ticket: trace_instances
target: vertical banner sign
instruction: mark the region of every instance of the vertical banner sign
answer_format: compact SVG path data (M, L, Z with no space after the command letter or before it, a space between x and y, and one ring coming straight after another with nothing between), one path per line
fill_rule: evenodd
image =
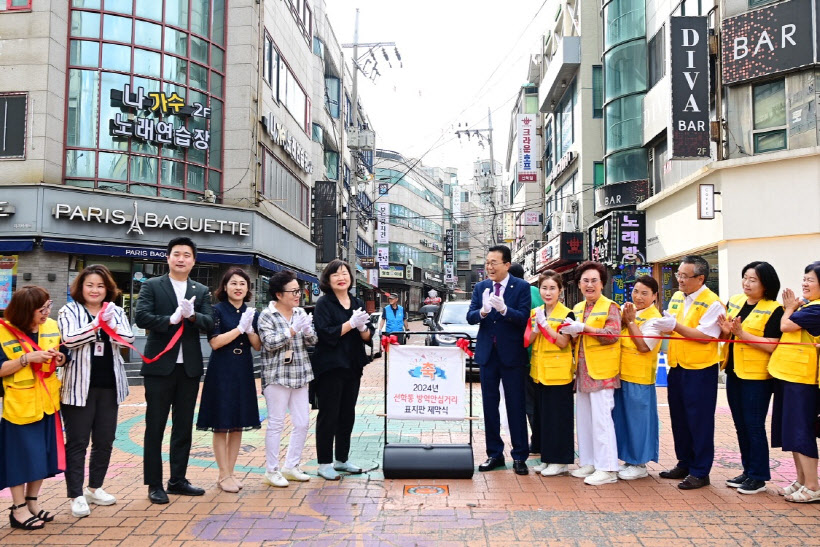
M389 261L389 247L377 247L377 262L380 268L387 268Z
M387 404L387 417L391 419L420 420L462 420L465 416L465 387L464 364L465 353L459 348L400 345L390 345L388 359Z
M377 243L381 244L385 244L389 243L389 225L388 221L389 215L389 204L381 202L377 204L377 223L378 227L377 238Z
M445 234L445 262L453 262L454 258L454 244L453 240L454 236L454 229L446 229Z
M537 122L536 116L529 114L517 114L517 121L518 161L517 168L517 180L519 183L524 182L537 182L537 168L536 161L538 152L536 149L537 140L535 128Z
M617 228L613 242L616 246L613 259L617 263L626 263L645 262L645 212L619 212L613 213Z
M452 213L455 221L460 222L461 220L461 190L459 186L452 186Z
M605 217L591 226L589 229L589 257L591 260L607 264L611 261L610 230L610 217Z
M672 121L668 130L668 139L670 143L670 158L677 159L710 157L709 57L708 48L708 26L706 17L670 17L670 44Z
M507 212L503 214L503 231L502 236L503 240L509 242L515 240L515 217L514 213Z
M15 284L17 272L18 255L0 255L0 310L7 308L15 289Z

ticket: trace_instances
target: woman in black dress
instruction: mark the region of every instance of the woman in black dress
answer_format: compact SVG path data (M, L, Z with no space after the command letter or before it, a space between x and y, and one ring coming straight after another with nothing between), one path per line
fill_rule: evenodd
M363 368L369 361L364 348L364 343L370 343L374 329L369 320L369 314L363 310L363 302L349 293L354 278L352 270L346 262L337 259L330 262L320 276L320 287L324 294L317 302L314 312L314 324L318 340L312 363L315 380L315 392L319 409L316 425L317 456L319 465L318 474L327 480L338 480L340 476L338 472L361 473L362 469L348 460L351 435L355 419L355 410ZM335 440L335 462L333 460Z
M214 328L208 336L212 350L202 392L196 430L213 430L213 450L219 470L218 485L226 492L238 492L244 485L233 476L243 431L261 428L258 408L251 347L257 350L261 348L260 340L254 329L256 310L244 303L251 300L250 279L247 273L238 267L226 271L215 294L219 302L213 308Z

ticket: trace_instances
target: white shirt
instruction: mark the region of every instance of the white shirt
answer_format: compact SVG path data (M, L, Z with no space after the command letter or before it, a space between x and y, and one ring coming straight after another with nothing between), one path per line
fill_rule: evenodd
M726 313L721 301L717 300L711 304L701 318L696 329L705 335L715 338L720 338L721 330L717 323L718 317ZM704 284L700 289L688 295L684 295L684 300L683 317L687 314L691 306L700 294L708 288Z
M658 318L652 318L643 323L640 327L641 335L650 336L661 336L662 334L660 330L656 326ZM643 341L648 347L651 352L661 340L654 338L644 338ZM640 317L651 308L651 306L641 310L636 311L636 317Z
M169 280L171 281L174 291L177 297L178 306L181 300L185 299L185 295L187 291L187 280L183 281L179 281L174 279L169 276ZM183 355L182 346L181 345L176 363L183 363ZM182 321L186 320L183 317Z

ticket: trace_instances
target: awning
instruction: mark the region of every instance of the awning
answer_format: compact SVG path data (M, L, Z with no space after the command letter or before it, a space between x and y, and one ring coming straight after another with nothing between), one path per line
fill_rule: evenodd
M315 276L301 272L294 268L277 263L263 257L257 255L258 265L262 268L275 272L286 270L292 270L296 275L297 279L307 282L318 284L319 280Z
M0 242L0 252L5 253L11 253L31 251L33 248L33 239L2 239Z
M119 246L65 241L50 239L43 239L43 249L50 252L121 257L141 259L149 259L164 260L166 256L166 250L162 248L134 246ZM243 265L250 265L253 261L253 256L227 253L219 253L207 251L197 251L197 262L204 263L217 263Z

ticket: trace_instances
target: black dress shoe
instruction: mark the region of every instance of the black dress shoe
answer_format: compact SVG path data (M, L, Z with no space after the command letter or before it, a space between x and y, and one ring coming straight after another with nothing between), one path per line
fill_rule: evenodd
M688 470L677 466L672 469L667 471L663 471L659 473L659 477L666 479L673 479L678 480L686 478L689 474Z
M690 475L688 475L683 481L678 484L678 488L682 490L690 490L697 489L701 488L710 484L710 479L708 475L704 477L700 478Z
M528 475L529 471L525 461L521 460L514 460L513 465L513 469L516 474L521 475Z
M489 457L485 462L479 465L478 470L481 472L489 471L495 469L499 467L505 467L505 461L503 457Z
M205 491L204 489L193 486L187 479L180 479L176 481L169 481L167 485L167 492L172 494L190 496L199 496L204 495Z
M169 503L169 499L164 489L160 486L149 486L148 491L148 498L152 503L157 504L165 504Z

